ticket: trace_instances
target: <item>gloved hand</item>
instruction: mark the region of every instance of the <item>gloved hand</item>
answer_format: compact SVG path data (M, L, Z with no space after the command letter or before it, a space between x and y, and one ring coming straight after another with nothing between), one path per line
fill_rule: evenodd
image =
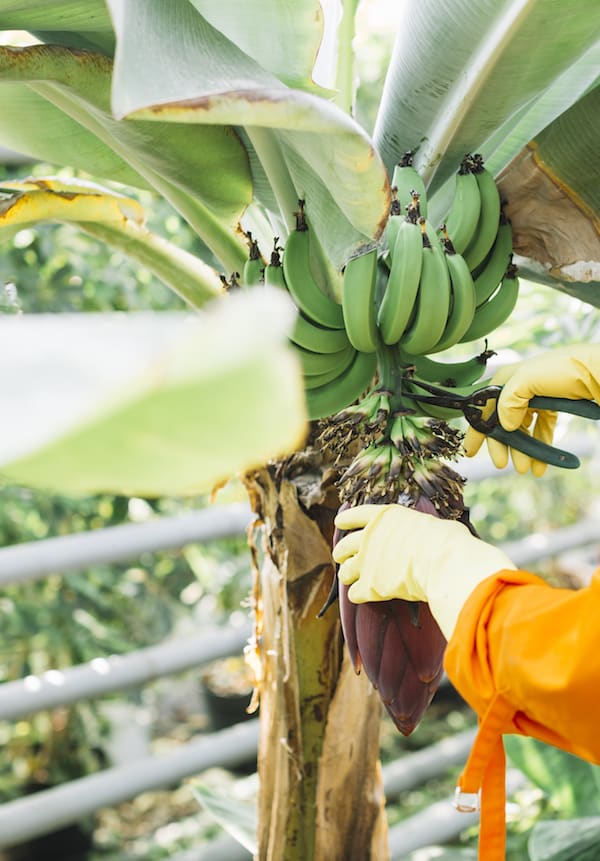
M545 443L552 444L557 417L556 412L544 410L537 411L529 408L528 403L534 395L578 399L590 399L600 403L600 345L580 344L559 348L502 368L492 377L491 384L504 385L497 404L499 422L508 432L520 428ZM478 452L485 438L490 456L496 468L503 468L507 466L509 450L506 445L469 427L464 440L464 446L467 456L472 457ZM546 463L533 459L520 451L511 449L510 453L516 472L525 473L530 469L535 477L543 475L547 467ZM482 412L484 418L490 417L495 403L490 400Z
M355 603L389 600L395 598L428 602L432 613L446 638L450 639L462 606L477 584L498 571L516 567L502 551L472 536L466 526L456 521L444 520L394 504L386 505L364 505L344 510L337 515L335 523L339 530L354 530L340 540L333 549L333 557L340 566L338 573L340 581L349 587L348 596Z

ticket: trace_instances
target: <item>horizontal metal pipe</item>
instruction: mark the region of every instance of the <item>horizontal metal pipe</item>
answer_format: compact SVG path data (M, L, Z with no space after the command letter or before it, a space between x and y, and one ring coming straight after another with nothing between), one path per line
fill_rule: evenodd
M185 671L214 660L236 654L241 654L251 632L250 624L238 628L228 627L215 628L192 637L172 639L158 645L134 651L127 654L96 658L87 663L60 670L51 670L0 685L0 720L14 720L35 712L100 696L144 684L157 678Z
M147 791L173 786L185 778L213 767L231 768L249 761L255 756L258 739L258 720L251 720L183 744L172 752L112 768L0 805L0 848L6 848L74 823L102 807L116 805Z
M243 503L227 506L217 506L171 517L157 517L142 523L120 525L97 530L14 545L0 549L0 586L12 583L39 580L51 574L80 570L96 564L113 563L137 557L142 553L181 547L194 542L205 542L243 534L253 517L249 507Z
M124 655L95 659L86 664L62 670L50 670L43 674L0 685L0 719L15 719L40 710L99 696L149 681L154 678L182 671L211 660L241 651L250 630L238 631L220 628L209 634L203 634L185 641L171 641ZM514 542L503 543L501 547L517 566L523 567L573 548L598 543L598 522L591 518L574 525L546 534L536 534Z
M402 757L383 766L382 772L385 797L389 800L403 792L409 790L443 774L447 769L453 766L463 764L469 753L476 734L476 729L470 729L447 737L425 748Z

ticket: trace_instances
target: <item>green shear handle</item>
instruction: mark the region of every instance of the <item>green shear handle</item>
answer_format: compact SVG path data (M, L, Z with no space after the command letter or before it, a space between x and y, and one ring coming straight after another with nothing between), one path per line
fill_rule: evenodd
M497 422L494 427L488 432L489 436L533 458L558 467L573 469L580 466L579 458L571 452L544 443L521 430L507 431ZM600 405L591 400L541 396L534 396L529 402L530 408L538 410L548 410L567 413L594 420L600 419Z

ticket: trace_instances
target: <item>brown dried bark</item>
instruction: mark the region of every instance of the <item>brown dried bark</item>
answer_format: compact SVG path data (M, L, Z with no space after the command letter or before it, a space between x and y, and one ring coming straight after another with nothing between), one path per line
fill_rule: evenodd
M303 456L301 465L296 458L245 477L251 501L260 521L260 542L255 549L257 565L255 594L260 703L258 860L267 861L384 861L388 858L386 821L379 758L380 700L364 675L356 676L343 646L337 605L330 608L322 619L316 616L326 600L333 575L331 548L334 515L339 502L326 470L322 469L318 457Z

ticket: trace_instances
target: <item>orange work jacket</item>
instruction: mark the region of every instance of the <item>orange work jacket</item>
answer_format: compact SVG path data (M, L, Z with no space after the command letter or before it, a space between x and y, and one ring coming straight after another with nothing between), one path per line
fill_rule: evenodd
M445 655L445 669L453 684L479 717L478 733L457 787L459 809L476 809L468 801L480 795L479 858L485 861L505 861L505 762L502 734L511 733L531 736L600 765L600 741L598 703L600 680L600 568L593 576L590 586L576 591L552 587L533 574L523 571L501 571L479 584L469 597L460 614Z

